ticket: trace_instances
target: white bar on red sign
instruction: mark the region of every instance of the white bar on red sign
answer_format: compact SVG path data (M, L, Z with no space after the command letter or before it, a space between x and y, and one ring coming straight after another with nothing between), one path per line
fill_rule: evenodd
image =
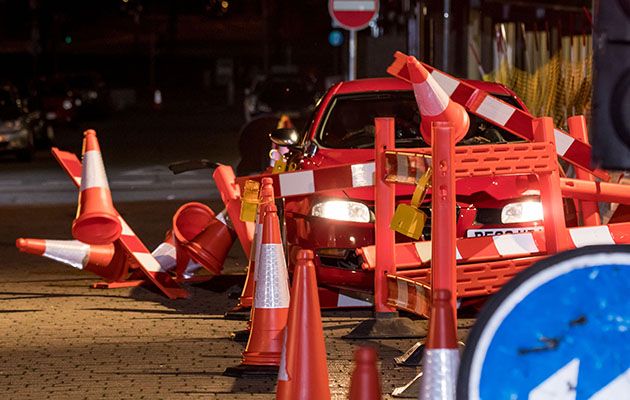
M376 10L376 2L372 0L373 1L359 0L333 0L333 10L338 11L372 11Z

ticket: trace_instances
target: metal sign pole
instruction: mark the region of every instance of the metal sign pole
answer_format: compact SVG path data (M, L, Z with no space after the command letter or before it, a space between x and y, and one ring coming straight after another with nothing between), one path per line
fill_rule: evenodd
M349 30L349 40L348 45L349 55L348 76L348 80L352 80L356 79L357 59L356 43L357 39L357 30Z

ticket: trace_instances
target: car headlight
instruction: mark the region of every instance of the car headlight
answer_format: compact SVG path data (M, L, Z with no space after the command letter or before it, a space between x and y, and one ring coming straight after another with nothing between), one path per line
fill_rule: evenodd
M317 203L313 206L311 211L311 215L317 217L335 220L352 222L369 223L371 220L371 214L369 209L365 204L357 202L340 200L331 200Z
M543 210L542 203L534 201L527 201L523 202L517 202L508 204L503 207L501 214L501 222L506 224L509 223L517 223L539 221L543 219Z
M73 106L72 102L71 101L66 99L67 100L63 100L62 104L62 108L65 110L70 110Z

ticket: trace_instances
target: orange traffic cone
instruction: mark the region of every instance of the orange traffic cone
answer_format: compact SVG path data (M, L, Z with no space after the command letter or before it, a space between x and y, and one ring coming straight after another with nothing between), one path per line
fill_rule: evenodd
M173 233L176 250L176 272L178 276L183 276L190 264L191 258L214 274L219 274L225 259L234 240L234 233L225 223L220 220L210 208L203 204L195 202L190 202L180 207L176 212L173 218Z
M302 400L313 399L323 400L331 398L329 386L326 353L315 272L313 261L313 252L309 250L301 250L298 254L294 273L289 314L283 348L282 359L278 376L278 384L276 394L276 400Z
M161 267L160 272L168 272L176 268L177 252L175 241L172 230L167 230L164 241L157 247L151 253L156 260L157 260ZM191 279L195 272L202 267L201 265L192 260L190 260L187 265L183 274L183 279Z
M289 295L288 272L284 255L276 206L272 203L267 206L265 211L259 262L256 266L258 278L256 282L252 314L251 331L241 365L226 369L225 375L232 376L277 374L282 347L282 333L286 325L289 305Z
M360 347L355 352L355 368L351 378L351 382L348 400L381 400L381 394L380 376L377 365L377 350L371 347Z
M66 264L78 269L83 269L92 272L109 281L116 281L124 279L128 269L125 252L118 244L98 245L91 245L74 240L54 240L20 238L16 240L16 247L23 252L46 257Z
M423 375L421 379L419 400L445 399L456 399L456 381L459 365L460 356L458 348L457 335L457 324L452 311L450 290L438 289L433 295L432 307L429 322L429 331L423 357Z
M72 225L72 234L75 239L88 244L106 244L114 242L120 236L122 229L117 212L114 208L98 141L94 130L88 130L84 132L81 186L78 201L77 215Z
M450 122L453 126L453 131L456 142L462 139L468 131L470 122L468 114L462 106L452 101L442 88L416 58L412 56L407 56L407 65L416 100L422 117L421 126L421 133L424 139L427 143L431 143L431 131L432 123L438 121Z

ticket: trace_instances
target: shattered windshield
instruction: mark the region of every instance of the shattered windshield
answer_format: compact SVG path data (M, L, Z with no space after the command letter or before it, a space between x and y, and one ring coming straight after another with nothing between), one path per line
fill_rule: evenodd
M415 98L412 91L398 91L393 92L364 93L358 94L337 96L333 101L327 112L323 123L317 135L318 142L324 148L347 148L351 149L370 148L374 146L374 117L395 117L395 129L396 147L403 148L428 147L420 133L420 124L421 118ZM473 115L470 115L470 128L464 139L457 144L463 145L484 144L520 141L521 139L496 126Z

